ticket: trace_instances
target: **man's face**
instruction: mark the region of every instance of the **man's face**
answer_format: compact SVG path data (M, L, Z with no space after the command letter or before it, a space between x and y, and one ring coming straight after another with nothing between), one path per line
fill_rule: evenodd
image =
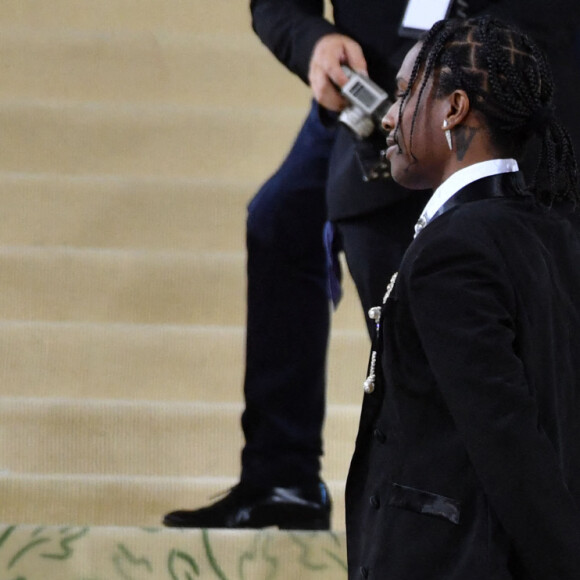
M443 168L446 144L442 123L444 118L443 109L444 101L433 98L433 78L428 79L415 117L415 112L423 76L419 74L410 92L403 101L402 96L409 89L409 82L415 61L421 45L417 44L407 54L397 75L397 88L396 99L383 119L383 126L388 133L387 144L387 157L390 161L392 178L400 184L411 189L426 189L436 187L441 181L441 173ZM414 115L415 119L412 133L411 131ZM401 107L402 113L399 121Z

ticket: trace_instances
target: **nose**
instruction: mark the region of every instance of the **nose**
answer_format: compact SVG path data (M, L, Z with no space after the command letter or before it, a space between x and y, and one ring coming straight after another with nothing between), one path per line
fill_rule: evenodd
M383 117L381 121L381 125L383 129L387 134L394 130L396 123L397 116L396 113L396 107L395 109L396 102L393 102Z

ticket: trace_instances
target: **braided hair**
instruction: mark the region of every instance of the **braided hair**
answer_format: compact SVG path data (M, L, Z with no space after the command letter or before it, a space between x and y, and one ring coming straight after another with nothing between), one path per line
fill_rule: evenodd
M491 138L502 155L517 157L534 134L542 140L531 188L540 201L549 204L557 200L580 202L576 161L570 136L555 115L553 101L554 85L549 66L543 53L529 37L520 31L489 16L483 16L466 20L450 19L437 22L421 40L420 50L413 67L406 92L402 96L403 104L399 111L399 124L402 117L403 106L418 78L423 74L411 128L411 139L421 99L431 76L437 75L438 96L445 96L457 89L464 89L470 100L471 107L483 115Z

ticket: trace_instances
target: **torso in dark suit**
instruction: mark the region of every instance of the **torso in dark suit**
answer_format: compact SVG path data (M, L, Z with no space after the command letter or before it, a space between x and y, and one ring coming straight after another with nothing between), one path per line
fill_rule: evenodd
M469 185L452 197L449 210L434 219L414 240L403 259L393 290L384 307L379 356L381 370L374 393L365 395L358 438L347 485L347 530L350 579L411 580L578 580L580 576L580 233L578 219L557 208L546 209L521 191L515 175L486 177Z

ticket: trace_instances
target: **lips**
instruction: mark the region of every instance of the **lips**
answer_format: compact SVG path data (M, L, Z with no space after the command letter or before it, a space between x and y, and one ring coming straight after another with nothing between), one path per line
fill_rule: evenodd
M386 139L386 143L387 147L385 154L385 155L388 159L391 154L392 154L394 147L399 148L399 147L398 143L394 136L394 134L389 134Z

